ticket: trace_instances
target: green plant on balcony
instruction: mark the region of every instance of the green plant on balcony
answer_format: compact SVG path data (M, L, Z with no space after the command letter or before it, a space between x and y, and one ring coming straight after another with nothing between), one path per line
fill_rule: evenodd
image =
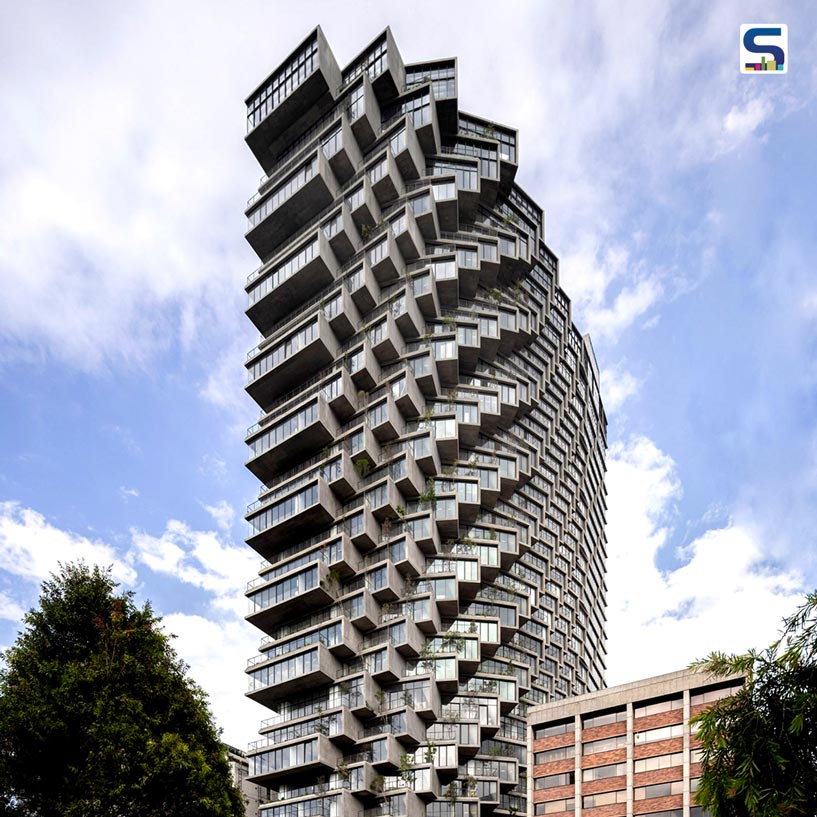
M437 744L431 740L426 746L424 753L424 758L425 762L430 764L434 762L437 752Z
M445 651L451 651L459 653L463 652L466 640L464 635L462 633L455 631L449 631L442 637L441 642L442 646Z
M335 772L340 780L348 782L351 776L351 772L345 759L346 758L341 758L336 767Z
M452 781L447 787L445 793L446 798L453 807L455 806L458 800L459 793L456 781Z
M407 753L403 752L400 757L399 775L407 787L408 786L412 786L415 779L415 773L412 764L412 760Z
M372 465L371 461L366 458L361 458L354 461L354 468L357 474L361 479L366 477L369 473L371 471Z
M398 504L395 509L399 517L404 517L406 512L404 506Z
M385 778L382 774L378 774L373 777L370 783L369 788L373 793L378 794L382 794L384 790L385 786Z
M433 478L429 477L426 482L426 486L424 492L419 495L418 501L421 505L428 506L433 505L436 501L435 482Z

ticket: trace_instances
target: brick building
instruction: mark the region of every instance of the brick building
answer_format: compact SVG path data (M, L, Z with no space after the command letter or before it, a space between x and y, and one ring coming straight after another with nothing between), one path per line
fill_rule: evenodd
M702 810L694 804L694 793L700 773L700 751L688 720L720 697L731 694L742 685L742 677L716 680L692 670L683 670L535 707L529 713L530 750L529 767L534 771L528 784L532 815L580 814L589 817L698 817Z

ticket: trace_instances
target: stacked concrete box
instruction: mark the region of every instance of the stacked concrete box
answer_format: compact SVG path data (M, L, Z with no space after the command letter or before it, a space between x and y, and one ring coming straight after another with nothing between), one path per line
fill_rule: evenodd
M421 815L461 817L526 812L526 713L529 706L601 688L604 665L604 417L592 347L572 323L570 301L559 285L558 262L545 243L543 210L514 182L519 162L516 130L459 110L455 58L405 65L389 29L341 70L319 27L248 97L248 144L266 173L247 207L248 240L262 263L247 279L248 314L261 336L247 358L248 391L263 411L248 433L248 467L262 482L259 498L248 507L249 543L265 561L247 589L250 622L264 632L258 654L249 660L250 697L271 709L248 753L252 780L274 791L263 815Z

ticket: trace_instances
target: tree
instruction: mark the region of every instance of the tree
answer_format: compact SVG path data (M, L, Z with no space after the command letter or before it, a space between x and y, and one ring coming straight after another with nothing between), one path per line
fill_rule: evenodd
M24 617L25 629L5 655L5 664L0 670L0 814L27 817L236 817L243 814L242 799L230 780L226 756L208 709L205 694L186 674L187 668L172 648L149 604L139 609L131 592L118 594L109 570L67 564L43 584L39 605Z
M734 696L724 698L693 719L703 750L701 779L696 797L698 803L716 817L757 817L817 814L817 639L817 594L815 590L793 615L785 620L781 637L767 649L738 656L715 653L695 666L721 677L737 673L746 674L745 684Z

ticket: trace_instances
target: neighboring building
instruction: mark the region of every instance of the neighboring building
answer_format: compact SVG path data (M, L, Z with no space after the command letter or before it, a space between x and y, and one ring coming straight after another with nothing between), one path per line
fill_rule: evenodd
M263 482L258 499L248 509L249 543L265 560L248 588L249 621L264 633L258 654L249 660L249 696L271 710L248 754L251 780L275 790L274 800L260 810L264 817L367 815L477 817L481 813L511 814L526 811L527 706L602 687L604 664L604 459L606 422L591 343L572 325L570 301L559 285L557 260L545 243L543 210L514 182L519 159L517 131L458 108L456 58L405 65L388 29L341 71L319 27L248 97L248 144L266 174L247 208L247 239L263 263L248 279L248 316L262 335L247 358L248 392L262 409L260 421L248 430L249 470Z
M260 805L269 799L267 790L261 786L247 780L249 773L249 766L246 753L228 744L224 744L227 750L229 767L233 782L240 792L244 803L246 817L258 817Z
M531 764L533 772L529 790L533 804L531 815L581 814L596 817L699 817L702 809L694 805L693 793L700 775L700 751L688 720L718 699L736 691L743 683L742 677L713 680L710 675L691 670L683 670L535 707L529 712Z

